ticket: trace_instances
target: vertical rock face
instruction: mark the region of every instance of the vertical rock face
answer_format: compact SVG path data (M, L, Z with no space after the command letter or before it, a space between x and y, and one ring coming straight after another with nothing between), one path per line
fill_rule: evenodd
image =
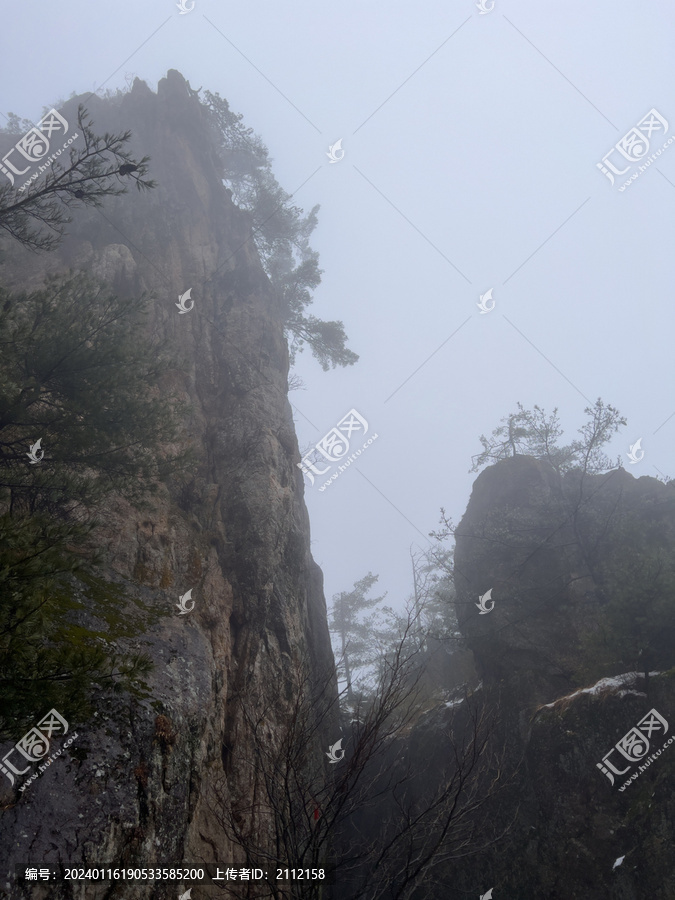
M589 651L583 640L599 629L624 555L638 547L672 560L675 546L675 493L673 486L648 477L636 479L623 469L583 477L578 469L559 475L548 462L524 455L502 460L481 473L476 480L468 507L456 533L456 566L457 612L460 626L486 684L499 682L514 690L520 703L535 706L570 692L589 665ZM481 614L476 605L480 596L491 589L492 611ZM624 661L636 669L637 658Z
M184 438L198 450L190 480L180 490L166 486L142 513L121 502L102 512L106 523L100 537L108 565L107 576L159 611L172 613L144 635L141 647L154 661L147 697L101 696L93 721L70 724L77 736L69 750L21 794L3 786L1 831L3 863L0 884L9 883L14 864L141 865L238 861L220 826L218 802L250 807L255 789L249 767L252 749L241 702L254 697L271 733L281 728L303 667L314 685L333 675L321 572L312 560L298 449L287 392L288 354L279 314L252 240L250 216L235 207L221 181L215 151L200 105L179 73L171 70L154 93L139 80L121 101L87 100L96 132L131 130L133 152L152 156L150 174L159 187L145 195L134 191L75 217L60 251L39 257L11 248L1 269L6 283L26 288L39 284L48 272L80 267L105 279L121 295L152 295L151 330L177 348L176 368L166 385L189 403ZM191 589L194 611L179 616L176 602ZM181 315L175 303L190 288L194 309ZM77 97L64 107L67 118L76 121ZM90 886L86 897L109 896L103 886ZM147 885L134 895L127 889L124 896L155 896ZM46 896L30 886L16 896Z
M622 469L584 477L576 470L561 476L546 462L519 455L490 466L476 480L468 507L456 533L455 575L459 624L483 680L481 695L498 707L493 739L504 750L505 796L492 806L496 826L505 832L493 851L454 869L447 880L467 892L479 878L501 894L525 900L544 897L574 900L585 898L674 898L675 874L673 870L675 751L669 743L675 722L675 672L672 653L660 648L659 672L644 678L644 657L614 645L608 677L585 677L602 663L593 656L603 644L587 640L613 632L601 630L628 583L632 608L621 621L624 639L648 625L654 616L663 635L673 635L673 581L655 579L675 558L675 487L648 477L636 479ZM644 728L631 756L622 755L616 744L650 718L652 709L660 716ZM491 588L494 607L481 615L475 604ZM622 776L601 769L607 754Z
M563 507L563 488L558 475L550 465L525 455L504 460L480 473L474 485L470 501L457 532L456 561L457 608L460 627L474 653L481 677L488 683L501 682L512 687L521 702L528 693L530 699L541 703L565 692L572 685L571 673L579 661L579 627L583 622L585 596L591 588L589 574L579 554L571 550L574 540L569 517ZM488 590L492 591L487 607L494 606L489 613L480 613L476 603Z

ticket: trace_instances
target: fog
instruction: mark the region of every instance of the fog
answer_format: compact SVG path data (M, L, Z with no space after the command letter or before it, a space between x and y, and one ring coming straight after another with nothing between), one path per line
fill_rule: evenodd
M221 93L269 147L278 181L305 210L322 205L312 242L324 272L311 312L322 319L341 319L359 363L324 373L307 351L294 367L305 386L290 395L301 447L307 450L354 408L379 437L327 490L307 484L314 556L323 569L328 598L372 570L393 602L411 591L409 546L425 547L442 505L456 522L466 507L473 479L470 457L480 451L480 440L520 403L558 409L569 441L584 419L583 409L599 397L619 408L629 422L608 449L633 475L670 475L675 419L672 370L675 152L670 146L624 191L620 174L613 186L597 165L652 109L658 113L647 157L675 132L672 42L675 12L665 5L498 0L482 15L475 2L426 3L423 14L405 2L278 5L267 1L235 5L199 0L183 15L172 0L96 5L80 0L61 5L41 1L4 8L1 111L33 119L71 94L125 87L136 75L154 88L169 68L177 68L196 87ZM639 167L615 151L610 160L628 176ZM482 315L476 303L491 288L495 307ZM631 465L626 454L639 437L645 456ZM331 163L327 151L340 139L344 157Z

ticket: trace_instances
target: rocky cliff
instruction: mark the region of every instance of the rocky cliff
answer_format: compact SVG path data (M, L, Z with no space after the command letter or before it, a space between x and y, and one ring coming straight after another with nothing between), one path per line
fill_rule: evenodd
M97 132L132 130L132 152L150 155L156 190L113 198L100 209L77 212L66 239L57 252L38 255L11 248L1 269L5 284L27 288L39 285L47 273L74 268L92 272L124 295L152 294L151 330L176 351L176 366L166 385L189 403L183 441L197 449L192 473L180 483L162 485L158 497L141 513L121 501L102 511L105 523L98 537L106 559L105 575L163 615L134 645L148 653L154 664L145 696L101 695L92 721L70 724L78 738L57 762L21 794L3 783L0 829L4 860L0 884L17 897L176 897L176 886L60 886L11 887L14 865L118 865L173 866L189 862L242 863L223 832L221 803L233 810L250 805L257 786L252 782L250 726L241 713L247 701L262 713L271 739L282 730L300 679L317 686L333 676L321 572L311 558L298 449L287 392L288 353L278 309L252 240L250 216L236 207L223 185L201 105L179 73L171 70L154 93L138 79L129 93L117 101L91 97L85 102ZM190 589L195 609L179 616L176 602ZM180 315L175 302L190 288L194 308ZM251 818L247 824L265 847L265 823ZM65 117L76 121L77 97L64 106Z
M503 791L491 801L493 823L505 832L493 848L472 862L455 864L447 873L448 896L464 896L478 883L493 888L496 897L629 900L671 900L675 895L675 803L675 743L663 748L675 730L675 595L672 568L675 557L675 486L647 477L636 479L621 468L602 475L584 475L576 469L561 476L546 462L519 455L486 469L476 480L468 507L456 533L455 573L458 619L468 647L473 651L486 703L495 711L493 746L503 753ZM475 604L491 588L492 611L481 614ZM427 751L434 763L433 729L428 730ZM628 734L622 750L612 749ZM599 767L611 752L604 771Z

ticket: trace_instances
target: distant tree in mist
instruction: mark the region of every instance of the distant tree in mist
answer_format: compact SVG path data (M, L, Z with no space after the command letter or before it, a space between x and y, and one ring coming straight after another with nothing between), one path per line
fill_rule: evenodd
M290 339L291 362L306 343L325 371L330 367L354 365L359 356L345 346L347 339L342 321L324 321L305 312L312 301L312 293L320 283L322 273L318 265L318 253L310 248L309 239L317 224L318 204L305 216L302 209L292 203L292 196L283 190L274 176L268 150L259 137L242 123L243 115L231 112L227 100L205 90L203 103L211 118L216 138L216 149L221 161L223 179L231 189L234 203L253 214L253 238L276 295L287 335Z
M518 402L518 411L501 420L503 424L494 429L490 437L480 436L483 451L473 458L472 472L478 471L483 467L503 459L518 455L528 455L549 461L559 473L578 468L589 475L602 472L616 465L602 450L619 428L626 425L626 421L614 407L598 399L592 407L586 407L587 422L579 429L580 437L567 446L559 446L559 440L563 434L555 408L549 416L536 404L533 410L527 410Z
M472 656L466 649L464 639L459 631L455 603L456 593L454 581L453 549L444 543L452 532L442 529L431 534L436 543L425 549L411 549L412 592L401 608L383 607L378 613L380 620L378 629L381 652L379 671L385 666L405 632L408 652L414 653L415 678L420 672L418 688L421 702L423 693L425 708L432 709L439 699L454 696L461 687L469 685L475 678ZM412 627L409 622L411 609L414 613ZM444 522L452 529L452 523L444 518Z
M413 579L413 598L414 606L419 612L421 633L437 642L457 636L457 623L454 605L455 592L453 573L453 550L439 543L424 550L410 551Z
M406 650L421 668L427 668L431 657L440 652L446 657L456 650L463 649L463 641L459 632L455 607L453 549L446 543L455 530L443 511L442 528L430 535L435 539L433 545L425 549L410 549L412 594L396 608L382 604L384 597L367 597L378 578L370 573L355 583L351 591L344 591L333 596L329 609L329 627L333 639L340 677L346 682L346 697L351 705L357 697L363 699L372 695L374 686L405 633L406 637ZM445 687L439 683L438 687L442 692Z
M353 680L355 670L362 670L372 666L380 651L380 634L377 624L379 620L375 613L364 615L367 611L377 607L385 597L366 597L380 577L369 573L355 583L351 591L343 591L333 596L329 611L329 629L338 641L338 667L346 682L347 697L350 702L354 699Z

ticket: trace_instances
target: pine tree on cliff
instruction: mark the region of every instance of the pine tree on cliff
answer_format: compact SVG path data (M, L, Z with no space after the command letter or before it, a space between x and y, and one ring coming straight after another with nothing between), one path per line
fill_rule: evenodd
M69 150L63 162L57 159L50 163L48 170L28 186L19 184L21 177L5 165L0 190L0 229L32 250L52 250L58 245L70 220L67 210L80 205L101 208L103 198L126 193L129 180L133 181L139 191L151 189L156 183L145 178L148 170L149 156L138 160L130 155L126 146L131 137L131 133L97 135L84 108L81 104L78 108L77 125L72 125L71 132L78 135L77 141ZM20 138L33 124L10 114L7 126L0 131ZM32 169L28 166L27 178L39 172L37 160Z
M231 112L227 100L206 90L204 104L212 121L216 150L222 163L222 177L232 192L234 202L253 215L253 237L263 265L276 294L286 333L290 340L291 362L306 343L325 371L332 367L353 365L360 357L346 347L347 338L342 321L325 321L305 313L312 301L312 292L320 285L322 272L318 265L318 253L309 247L309 238L317 224L318 204L305 216L302 209L292 204L292 197L281 188L272 171L269 153L262 140L243 124L242 115Z
M537 405L532 412L518 404L518 411L506 418L489 439L482 435L483 452L474 459L473 471L491 462L522 453L549 462L561 476L576 470L581 477L561 478L558 496L544 495L539 505L530 500L527 523L515 510L512 517L482 536L509 543L511 578L517 578L535 554L549 543L554 535L566 532L572 537L568 545L577 560L569 575L568 585L585 578L587 584L582 637L586 658L573 674L578 684L631 671L640 671L648 682L650 670L670 670L675 664L675 565L673 559L670 511L673 507L672 482L660 494L645 486L644 500L638 491L625 495L624 480L630 480L602 450L625 421L616 409L599 399L585 410L588 419L579 430L579 437L566 447L559 444L562 433L555 410L550 417ZM555 602L562 592L559 584L548 599L543 593L539 603ZM535 512L540 517L535 530L531 517Z
M473 457L471 472L479 471L483 466L517 455L528 455L549 461L560 474L574 468L580 468L584 473L593 474L612 468L614 464L604 453L602 449L626 422L617 409L605 403L599 398L592 407L586 407L587 422L579 429L580 437L567 446L559 446L558 442L563 433L557 414L557 407L549 417L543 409L536 405L533 410L527 410L518 402L518 411L501 420L503 424L494 429L490 438L480 435L483 452Z

